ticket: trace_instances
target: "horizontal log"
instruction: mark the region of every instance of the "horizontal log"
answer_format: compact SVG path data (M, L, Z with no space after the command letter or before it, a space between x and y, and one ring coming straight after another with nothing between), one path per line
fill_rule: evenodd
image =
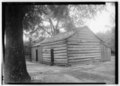
M100 49L99 45L97 46L68 46L68 48L76 48L85 49L83 48L88 49L94 49L99 48Z
M67 62L69 60L65 59L54 59L54 62Z
M81 47L77 46L79 47L68 47L68 49L102 49L99 47Z
M47 58L50 59L52 57L44 56L43 57L43 58Z
M80 50L76 51L78 50L74 51L70 51L69 49L68 54L81 54L94 53L101 53L101 51L99 50L95 50L89 51L91 50L87 51L81 51L83 50L79 51Z
M67 58L67 56L54 56L55 59L60 58Z
M67 66L69 65L66 63L60 63L56 62L58 63L54 62L54 65L58 65ZM50 65L52 63L50 62L42 62L42 63Z
M66 47L56 47L58 48L54 48L52 49L56 52L59 51L66 50ZM45 53L46 50L48 54L49 52L50 54L50 49L44 49L43 48L42 53Z
M56 51L55 49L54 53L56 54L57 53L64 53L68 51L66 50L60 50Z
M54 53L54 57L62 57L60 58L65 57L67 57L67 55L69 56L92 56L101 55L101 53L99 52L94 53L96 52L91 53L93 52L86 53L88 52L74 53L76 52L72 53L69 52L68 54L67 53L55 54ZM43 54L43 57L51 57L51 55L47 54L49 55L46 54Z
M58 48L54 48L54 50L64 50L68 48L66 47L60 47Z
M69 60L88 60L92 58L90 58L69 58Z
M42 62L52 62L49 60L42 60Z
M67 61L67 59L54 59L54 61Z
M52 53L55 55L60 56L63 55L61 56L66 55L68 54L66 52L63 52L59 53ZM47 53L43 53L43 56L51 56L51 54Z
M87 60L69 60L69 63L74 62L83 62L92 61L89 59Z
M60 43L62 44L56 44L44 46L43 49L48 49L60 47L66 47L66 44Z
M71 53L80 53L84 52L82 53L87 52L94 52L92 53L97 52L101 52L101 50L99 49L88 49L90 48L86 49L76 49L72 48L74 49L68 49L68 52Z
M55 56L54 59L67 59L67 56ZM51 59L51 57L43 57L43 59Z
M70 58L67 60L72 60L77 59L75 60L79 59L78 60L82 58L86 58L93 59L91 58L100 59L102 58L99 56L97 57L83 57L79 58L79 57Z
M71 48L76 47L74 48L78 47L83 48L88 47L92 48L90 47L100 47L100 45L98 44L68 44L68 47L73 47Z
M82 48L87 47L100 47L100 44L95 44L97 43L91 44L93 43L89 44L91 43L87 44L81 43L77 44L78 43L74 44L68 44L68 47L78 47L76 46L80 47L84 47Z
M54 52L54 53L63 52L63 53L67 51L67 49L65 48L58 48L56 49L55 47ZM46 51L48 52L43 51L42 53L48 54L52 53L50 51Z
M97 55L101 55L101 53L68 53L68 56L86 56Z
M44 56L41 58L46 58L50 59L52 57Z
M97 50L101 50L99 47L95 48L89 48L85 47L87 48L81 48L78 47L74 48L68 48L68 50L73 51L79 51L77 50L82 51L92 51Z
M60 62L56 61L53 63L69 63L66 61L62 61Z
M43 57L43 59L51 59L51 57Z
M46 55L44 52L43 56L51 56L51 55L46 53Z
M65 52L63 53L56 53L53 55L58 56L63 56L68 54Z
M68 54L68 56L92 56L90 55L94 56L97 55L101 55L101 53L88 53L84 54L83 52L83 54L81 53L79 54Z
M43 52L42 55L51 55L51 53Z
M42 47L42 52L44 52L46 50L50 51L52 48L50 47L44 47L43 49Z
M58 60L54 60L54 63L67 63L67 60L63 59L58 59L60 60L56 59ZM45 59L47 60L43 59L43 62L51 62L51 60L50 60Z
M67 58L67 55L62 55L64 56L60 55L62 56L54 56L54 58Z
M77 47L82 48L99 48L97 47L101 48L100 47L99 45L82 45L78 44L80 45L68 45L68 48L77 48L75 47L79 48Z
M57 60L62 59L68 60L66 59L68 58L54 58L55 60L59 59Z
M81 51L79 50L83 51L90 50L88 51L95 50L100 50L100 48L68 48L68 50L77 50Z
M49 53L50 55L50 49L44 49L43 48L42 53Z
M100 61L98 60L69 60L69 63L74 62L78 62L82 63L87 62L91 62Z
M79 48L68 48L68 50L73 51L91 51L100 50L98 51L102 50L98 47L99 48L81 48L77 47Z
M67 58L67 55L54 55L54 58ZM46 58L50 58L52 56L50 55L43 55L43 59L45 57Z
M55 49L53 50L56 51L63 51L67 50L67 46L66 48L61 49L63 48Z
M73 45L91 45L89 44L94 45L92 44L96 45L94 44L98 45L101 43L97 42L81 42L73 41L69 41L66 43Z
M67 59L67 57L54 57L54 59ZM43 57L43 59L51 59L51 57Z
M68 48L68 52L83 52L87 51L85 52L94 51L92 52L97 51L101 51L101 49L97 48L92 49L94 48L87 48L89 49L83 48Z
M91 61L100 60L100 58L97 58L94 57L90 58L76 58L67 60L70 62L73 61Z
M67 59L67 57L56 57L53 59Z
M52 55L48 54L42 54L42 56L48 56L46 57L50 56L49 57Z
M43 59L43 61L47 62L51 62L51 60Z
M94 58L97 59L102 57L100 56L83 56L79 57L81 56L78 56L74 57L70 57L67 59L75 59L88 58Z
M81 56L83 55L79 56L81 55L70 55L67 57L72 58L82 58L93 57L97 57L95 58L102 56L100 55L87 55Z
M99 54L69 54L67 55L72 57L73 55L73 57L78 56L83 57L81 56L86 56L84 57L89 56L101 56L101 54L97 53Z

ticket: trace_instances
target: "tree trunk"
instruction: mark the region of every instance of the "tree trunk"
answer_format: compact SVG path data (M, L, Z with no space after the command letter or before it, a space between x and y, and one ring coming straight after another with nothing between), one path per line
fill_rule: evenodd
M3 13L5 16L5 28L6 38L5 53L4 70L4 83L22 83L30 81L31 78L30 77L28 73L27 72L24 53L23 38L23 34L22 21L24 14L24 10L22 9L25 9L24 6L18 5L4 5L4 7L3 7L5 11L5 13Z
M58 27L59 21L58 19L56 26L54 26L52 21L50 17L49 19L50 24L52 31L52 36L56 35L60 32L59 31Z
M27 46L30 47L30 54L29 52L30 56L30 61L32 61L32 38L30 37L29 39L30 43L31 44Z

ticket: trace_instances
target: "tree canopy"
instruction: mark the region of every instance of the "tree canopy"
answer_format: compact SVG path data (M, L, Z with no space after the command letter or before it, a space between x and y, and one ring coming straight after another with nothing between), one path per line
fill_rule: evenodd
M109 31L108 29L108 31L104 33L99 33L101 32L97 33L97 36L101 39L109 46L110 46L111 49L114 54L115 52L115 27L113 27L112 30Z
M75 28L77 26L84 24L86 19L87 19L91 18L95 16L97 12L104 8L104 5L34 5L34 6L33 10L32 10L27 13L26 14L23 21L23 25L26 33L26 36L29 35L28 37L33 41L37 40L41 41L45 39L44 38L53 36L59 33L60 33L60 29L63 28L67 31L74 30L73 28Z
M69 12L70 16L76 25L77 26L85 24L86 20L89 19L93 18L97 13L99 10L99 12L103 10L105 5L70 5L69 8Z

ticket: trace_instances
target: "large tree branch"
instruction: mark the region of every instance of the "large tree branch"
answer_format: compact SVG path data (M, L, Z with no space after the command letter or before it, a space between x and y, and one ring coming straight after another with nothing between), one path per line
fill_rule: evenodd
M56 26L55 30L56 29L58 29L59 24L60 20L58 19Z
M51 26L52 34L54 34L54 31L55 29L52 21L50 17L49 19L50 25Z
M39 25L39 26L42 30L46 32L50 35L52 34L46 30L46 29Z

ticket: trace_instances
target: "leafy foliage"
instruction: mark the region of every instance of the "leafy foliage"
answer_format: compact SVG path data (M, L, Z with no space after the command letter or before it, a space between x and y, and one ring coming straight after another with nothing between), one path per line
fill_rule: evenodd
M76 25L77 26L85 24L86 20L89 19L93 18L97 13L99 10L99 12L104 9L104 6L106 5L70 5L69 8L70 11L69 12L70 16L73 20Z
M59 33L59 29L58 29L60 21L64 19L66 19L64 18L68 15L67 12L68 14L67 10L67 6L65 5L35 5L33 10L27 13L26 14L23 21L23 26L25 29L27 33L28 30L28 34L30 38L31 37L35 38L35 36L38 37L40 37L38 33L40 32L41 35L42 33L41 37L44 38L46 34L48 37L48 35L51 36L56 34ZM47 27L45 24L43 24L47 22L48 23ZM52 21L57 22L56 24L52 23L54 22Z
M63 28L67 30L65 31L70 31L75 29L72 29L76 27L76 24L79 25L86 22L84 20L92 17L96 14L98 10L102 9L103 6L91 5L34 5L33 9L27 13L26 14L24 18L23 23L25 25L23 25L26 31L27 33L28 31L29 38L33 40L36 39L40 41L40 40L43 41L40 39L44 39L44 38L53 36L61 32L60 31L59 29Z
M99 33L101 32L97 33L97 35L98 37L102 39L105 43L111 47L112 52L115 52L115 28L111 28L113 29L104 33Z

